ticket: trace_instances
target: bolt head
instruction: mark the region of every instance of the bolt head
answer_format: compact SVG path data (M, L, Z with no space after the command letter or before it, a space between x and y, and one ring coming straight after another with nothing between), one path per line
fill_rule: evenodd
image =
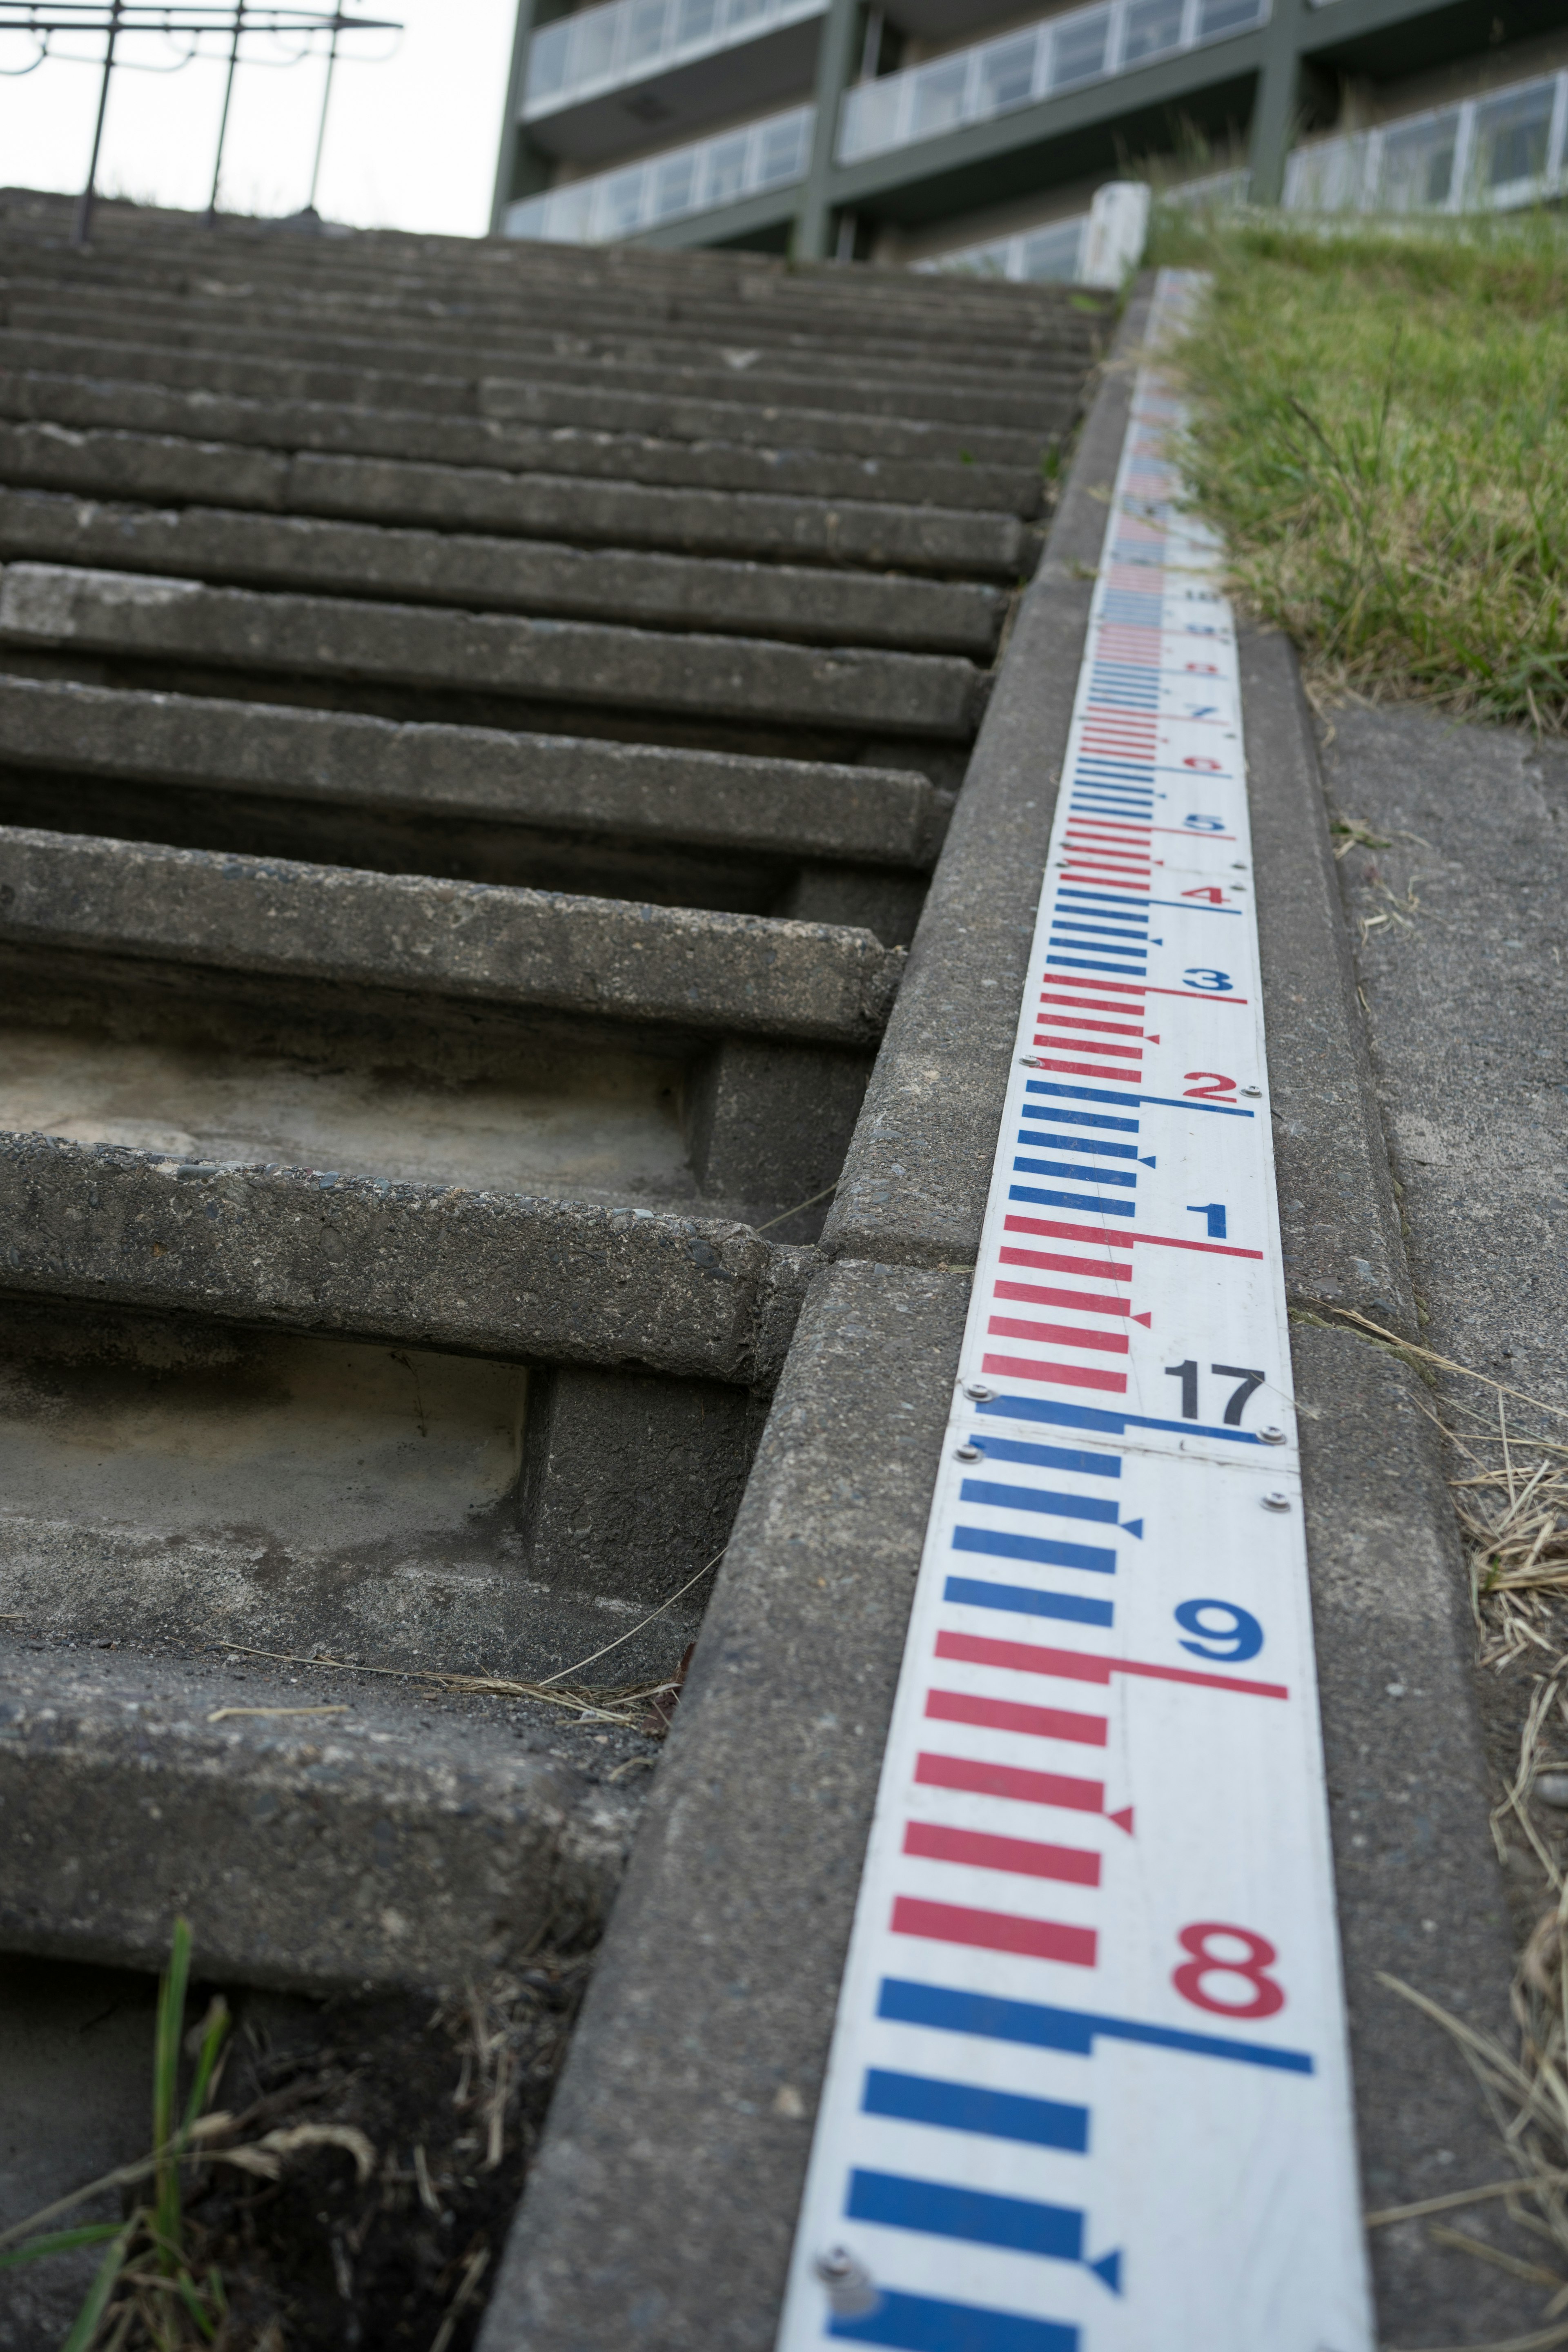
M1279 1489L1267 1491L1261 1498L1263 1507L1277 1513L1289 1512L1291 1507L1291 1497L1287 1491Z
M1250 1097L1259 1097L1262 1093L1261 1087L1255 1085L1247 1085L1242 1087L1239 1090L1242 1095Z
M1266 1424L1258 1430L1258 1434L1262 1443L1272 1445L1283 1444L1287 1440L1288 1433L1285 1428L1278 1424Z
M954 1458L963 1462L973 1462L983 1459L982 1448L968 1443L958 1445L954 1450Z
M979 1402L990 1402L994 1398L995 1391L987 1385L978 1382L966 1383L964 1393L970 1400Z

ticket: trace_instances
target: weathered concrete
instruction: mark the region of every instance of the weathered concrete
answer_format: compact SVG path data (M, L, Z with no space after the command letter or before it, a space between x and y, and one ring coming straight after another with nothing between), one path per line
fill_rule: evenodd
M0 578L0 641L135 656L159 655L260 672L372 679L450 690L475 689L553 700L596 701L611 709L668 709L698 715L834 725L868 732L967 739L984 693L982 677L966 659L850 647L825 650L766 640L683 634L600 625L207 586L195 581L13 562Z
M1024 431L973 423L963 427L893 415L865 415L825 406L787 406L734 396L707 397L668 388L644 392L593 383L536 384L523 379L401 373L373 364L363 370L175 348L80 333L71 333L0 330L0 359L19 369L88 369L97 375L242 398L358 406L382 413L411 412L438 417L492 419L501 423L766 448L784 440L841 456L958 462L966 449L978 464L1026 468L1037 466L1042 446L1071 422L1072 404L1041 402L1037 422Z
M324 803L453 822L625 835L787 857L862 860L879 866L924 868L932 859L948 812L927 778L910 772L707 753L656 746L420 723L399 725L364 716L0 676L0 762L133 782Z
M564 425L543 427L288 400L263 402L231 394L181 391L152 383L113 379L114 346L93 358L75 338L63 358L104 368L102 378L16 367L0 378L0 415L74 429L106 428L198 438L282 450L374 457L701 490L849 499L1031 518L1038 511L1042 485L1038 467L916 457L839 456L821 448L753 447L717 439L660 440L647 435L593 433Z
M480 538L459 530L408 530L196 505L164 509L97 503L52 490L0 491L0 555L6 559L103 564L192 578L451 604L491 614L552 614L766 636L804 644L862 644L987 657L1000 630L1006 600L993 587L892 576L873 578L836 571ZM220 488L226 454L216 447L201 454L210 496ZM268 462L258 452L239 452L243 470L256 475Z
M1426 712L1337 710L1324 759L1337 815L1371 830L1378 846L1351 846L1341 866L1369 1014L1375 1072L1431 1347L1556 1405L1568 1404L1563 1332L1568 1311L1568 974L1563 962L1563 908L1568 895L1568 754L1518 730L1457 723ZM1514 1426L1528 1425L1528 1407L1510 1403Z
M1351 1333L1297 1325L1292 1333L1319 1676L1364 2198L1369 2210L1394 2207L1503 2178L1507 2159L1474 2076L1445 2032L1378 1979L1396 1976L1474 2029L1512 2041L1507 1994L1512 1969L1502 1884L1488 1828L1488 1790L1473 1682L1473 1643L1465 1577L1437 1442L1419 1381L1403 1362ZM1540 2324L1540 2290L1436 2242L1418 2222L1371 2234L1383 2340L1404 2347L1515 2336ZM1512 2230L1494 2201L1465 2210L1463 2228L1515 2257L1540 2261L1535 2242Z
M185 1164L113 1146L87 1147L34 1135L0 1138L0 1276L9 1291L220 1315L259 1327L366 1337L475 1354L646 1368L675 1375L770 1387L782 1360L815 1254L771 1245L742 1227L632 1211L611 1213L508 1194L447 1192L315 1171Z
M662 1767L482 2335L487 2352L596 2352L605 2345L679 2352L763 2352L772 2343L825 2061L968 1294L963 1275L842 1262L814 1286L731 1538L666 1764Z
M320 986L368 984L418 994L579 1011L603 1019L864 1047L879 1036L902 965L902 950L885 949L866 931L619 902L105 841L22 828L0 828L0 943L306 979Z
M724 400L741 374L755 386L757 398L781 407L814 407L826 394L838 413L1026 432L1038 429L1056 389L1058 410L1072 398L1072 363L1059 373L1058 385L1012 384L980 369L882 366L855 355L841 371L825 363L823 354L796 370L755 352L728 354L677 343L668 350L557 351L521 337L454 349L451 338L411 337L384 330L373 336L310 329L294 319L271 329L233 318L185 317L186 304L158 320L155 299L129 304L96 303L94 325L100 334L145 335L152 312L165 344L310 365L364 370L401 361L408 373L461 369L489 382L520 377L531 384L570 386L589 379L637 393ZM6 303L6 325L19 331L68 332L80 320L77 300L32 297Z
M0 1956L0 2077L6 2088L0 2108L0 2231L12 2229L45 2206L145 2154L148 2139L156 1986L151 1976ZM50 2352L66 2340L102 2259L91 2246L7 2274L0 2305L0 2352ZM118 2222L121 2210L114 2192L104 2192L70 2217L82 2222Z
M156 1969L166 1958L174 1917L187 1916L205 1969L279 1985L453 1984L526 1953L547 1928L566 1943L593 1932L610 1905L637 1811L637 1799L550 1751L542 1724L521 1744L511 1725L457 1701L419 1708L342 1679L247 1675L239 1685L219 1667L15 1646L0 1655L0 1937L8 1948ZM345 1704L346 1712L301 1720L264 1711ZM212 1721L225 1708L262 1711Z
M1313 730L1291 650L1284 637L1247 630L1239 643L1261 954L1267 1008L1270 1090L1286 1286L1292 1304L1352 1307L1384 1326L1415 1336L1415 1307L1345 928L1342 919Z
M1016 519L839 499L837 502L706 488L670 489L626 481L589 483L479 465L459 467L321 454L284 457L245 445L118 431L69 433L54 424L0 426L0 475L9 483L112 499L194 500L225 509L251 507L295 516L310 515L600 545L775 559L1015 580L1026 561L1026 533ZM548 593L525 569L511 599Z

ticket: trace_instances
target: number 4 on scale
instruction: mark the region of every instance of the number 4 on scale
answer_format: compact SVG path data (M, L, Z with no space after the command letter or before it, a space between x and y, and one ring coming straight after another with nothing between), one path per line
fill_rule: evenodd
M1238 1383L1224 1407L1222 1421L1227 1426L1239 1426L1247 1402L1268 1377L1263 1370L1215 1363L1209 1368L1212 1374L1237 1380ZM1165 1369L1165 1376L1180 1380L1182 1417L1194 1421L1199 1419L1198 1388L1200 1365L1192 1359Z

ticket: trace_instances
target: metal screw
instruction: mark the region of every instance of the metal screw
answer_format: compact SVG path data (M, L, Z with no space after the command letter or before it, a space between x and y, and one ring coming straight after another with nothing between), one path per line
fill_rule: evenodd
M954 1450L954 1458L965 1462L973 1462L983 1458L981 1447L967 1443L958 1445Z
M1036 1068L1041 1066L1040 1057L1033 1055L1025 1055L1020 1057L1023 1066Z
M1253 1097L1260 1097L1262 1091L1261 1087L1256 1085L1247 1085L1238 1089L1243 1096Z
M816 2277L827 2290L830 2307L836 2318L863 2316L876 2309L881 2299L864 2266L844 2247L839 2244L815 2257L813 2267Z
M1286 1442L1288 1433L1285 1428L1278 1424L1268 1424L1260 1428L1258 1433L1262 1443L1272 1445L1281 1444Z
M1288 1512L1291 1507L1291 1496L1284 1490L1276 1489L1266 1492L1261 1499L1263 1507L1275 1512Z
M984 1383L975 1382L966 1384L964 1392L969 1399L975 1402L988 1402L994 1399L995 1391Z

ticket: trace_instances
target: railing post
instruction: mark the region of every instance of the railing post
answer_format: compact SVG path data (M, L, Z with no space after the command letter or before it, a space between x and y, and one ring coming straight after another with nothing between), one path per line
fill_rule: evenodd
M306 212L313 212L315 208L331 96L337 56L340 20L334 16L330 40L323 92L313 163L306 207Z
M212 189L205 217L208 227L216 226L224 150L245 15L245 0L237 0L233 25L230 52L217 138Z
M791 248L796 259L826 259L833 244L832 206L829 194L842 99L858 60L860 0L830 0L820 34L816 93L816 114L811 159L797 206Z
M121 0L112 0L96 121L87 180L78 202L71 236L72 247L84 247L89 236L95 194L96 174L99 164L110 85L121 13Z

